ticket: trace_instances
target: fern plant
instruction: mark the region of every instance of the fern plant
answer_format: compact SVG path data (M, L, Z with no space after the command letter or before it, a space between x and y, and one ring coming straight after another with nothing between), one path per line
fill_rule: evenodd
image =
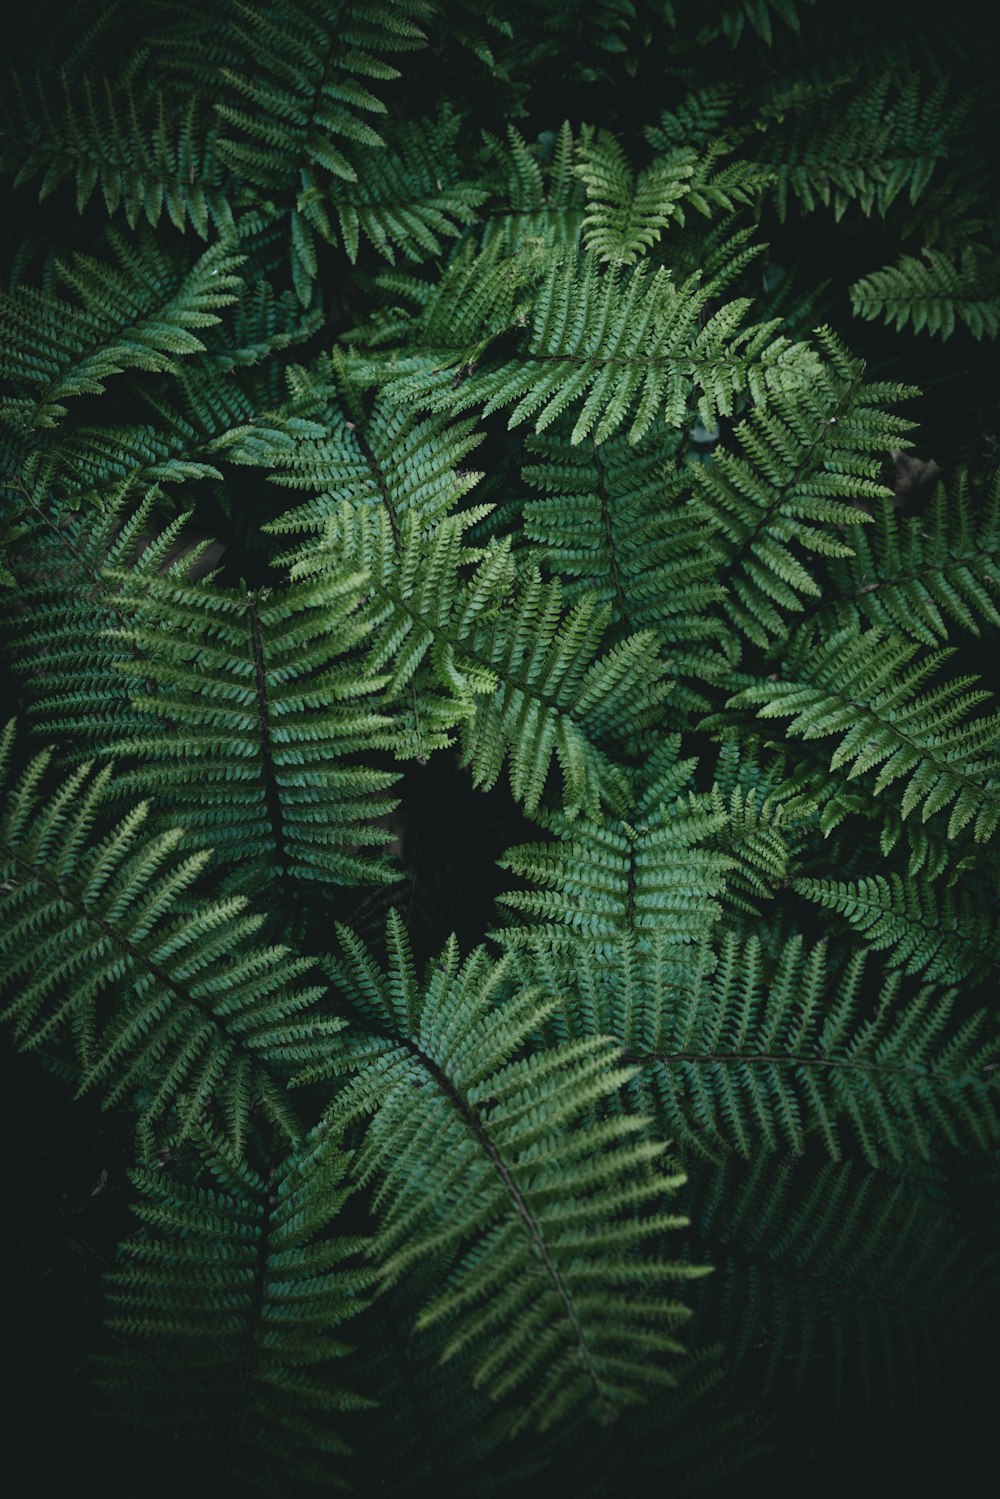
M73 1451L95 1495L389 1493L575 1499L657 1489L748 1498L808 1462L830 1420L849 1453L873 1413L918 1453L922 1415L989 1383L1000 1318L996 1293L998 730L997 218L990 153L998 100L971 0L947 11L892 2L877 36L867 7L792 0L611 0L589 7L469 0L233 0L124 7L42 1L11 20L0 165L8 190L0 312L0 605L10 717L2 739L0 1013L26 1087L16 1107L27 1138L38 1125L32 1067L65 1089L69 1156L90 1094L123 1158L93 1194L118 1214L91 1255L103 1285L81 1314L91 1341L74 1440L38 1444L24 1492L47 1492L44 1449Z

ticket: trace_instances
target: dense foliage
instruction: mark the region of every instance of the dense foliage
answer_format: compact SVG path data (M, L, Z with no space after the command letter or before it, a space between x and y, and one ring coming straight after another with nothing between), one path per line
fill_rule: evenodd
M94 1130L93 1095L129 1159L108 1192L130 1220L108 1257L71 1447L77 1480L103 1495L573 1495L758 1491L795 1463L794 1421L839 1419L847 1434L987 1388L996 1336L997 966L1000 505L993 342L1000 333L1000 211L991 174L1000 118L982 5L872 7L796 0L606 0L590 6L528 0L217 0L39 4L10 18L11 75L2 93L6 287L0 294L4 673L14 712L3 734L0 977L27 1138L43 1128L32 1068L77 1096L65 1117Z

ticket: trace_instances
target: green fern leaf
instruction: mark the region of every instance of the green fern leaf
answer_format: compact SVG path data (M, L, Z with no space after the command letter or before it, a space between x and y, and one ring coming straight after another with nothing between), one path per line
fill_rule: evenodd
M551 1053L520 1058L520 1045L545 1016L536 990L514 991L500 1006L510 963L493 964L481 948L462 963L453 940L421 987L401 924L394 912L388 930L390 967L384 974L349 930L340 928L341 956L331 962L331 976L358 1020L335 1067L356 1074L331 1108L330 1123L371 1115L354 1170L359 1183L377 1179L375 1248L382 1280L390 1285L432 1259L441 1262L443 1279L418 1316L417 1329L444 1326L447 1336L444 1358L470 1347L477 1350L475 1383L495 1399L507 1398L517 1413L512 1428L547 1430L582 1407L604 1421L674 1377L665 1359L679 1350L675 1332L685 1313L666 1290L678 1279L677 1266L643 1252L650 1240L680 1226L659 1204L680 1183L654 1165L664 1147L644 1137L641 1121L626 1115L596 1123L592 1115L629 1074L613 1067L614 1049L599 1036ZM421 1108L413 1109L414 1088L420 1091Z

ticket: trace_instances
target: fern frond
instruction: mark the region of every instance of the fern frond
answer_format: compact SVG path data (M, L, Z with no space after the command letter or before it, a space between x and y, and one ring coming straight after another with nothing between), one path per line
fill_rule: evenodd
M599 823L582 818L572 823L557 814L537 820L557 837L549 843L516 845L497 862L534 888L508 891L497 897L500 905L521 915L521 923L493 934L506 946L542 945L552 950L575 949L578 944L612 966L621 956L621 944L634 935L641 944L654 938L681 945L702 940L720 914L719 901L733 860L707 845L725 823L725 815L691 797L660 801L654 794L638 799L627 822L615 817Z
M914 331L950 338L958 324L964 324L975 339L996 338L1000 332L1000 256L981 245L965 243L955 252L942 248L924 247L922 261L911 255L901 255L896 264L873 272L851 285L851 297L854 313L870 321L880 318L898 330L911 323Z
M477 210L487 197L487 189L457 174L455 149L462 122L456 114L445 114L437 120L425 120L399 125L385 147L358 147L350 154L356 180L330 194L329 207L337 223L340 239L352 263L357 262L362 234L385 260L395 264L397 250L407 261L420 261L442 252L442 240L455 238L477 218ZM310 199L302 197L299 202L304 208Z
M77 213L81 213L98 190L110 218L121 210L131 229L143 218L155 228L164 214L182 232L188 224L205 240L213 231L223 238L231 237L235 225L224 176L214 158L214 134L201 99L193 94L182 105L160 93L139 99L133 87L85 77L79 82L63 70L57 80L39 75L29 80L14 71L4 92L3 145L0 167L13 176L15 188L40 177L38 200L44 200L68 179L75 185Z
M948 158L952 142L969 107L968 98L949 99L949 78L942 72L929 88L918 71L900 79L890 70L845 73L827 83L776 91L762 109L763 150L755 154L757 164L773 173L775 202L780 219L785 220L793 198L805 214L829 206L838 220L854 202L866 216L886 217L895 200L904 194L912 206L926 192L939 164Z
M975 1331L991 1302L996 1257L964 1239L944 1206L919 1185L846 1163L786 1163L766 1157L749 1166L733 1163L700 1170L692 1194L692 1256L713 1255L720 1271L703 1284L697 1324L724 1338L729 1356L758 1394L781 1381L801 1386L814 1359L826 1362L835 1399L860 1386L867 1401L890 1406L902 1397L924 1402L932 1391L940 1399L947 1382L966 1378L976 1341Z
M386 508L392 529L414 515L425 533L458 506L482 475L463 466L467 457L483 439L470 420L449 421L446 417L420 417L378 396L368 410L345 409L328 388L322 375L296 368L288 373L295 407L312 426L312 431L272 455L270 479L283 488L311 491L311 499L265 524L265 532L282 536L323 532L325 520L345 501L354 509ZM308 541L285 562L307 556L312 544Z
M507 761L514 793L531 815L540 807L553 761L560 767L566 811L596 813L602 801L615 804L626 794L622 774L604 747L649 727L669 686L649 632L632 635L600 653L608 617L589 597L565 612L558 584L543 584L536 572L526 570L517 587L509 547L500 541L478 550L462 544L463 533L486 512L474 510L444 518L427 538L416 513L395 527L389 510L354 509L344 500L327 522L323 545L296 567L297 576L314 575L331 563L367 574L369 597L367 612L371 671L388 674L387 697L406 706L416 688L424 712L403 720L402 741L422 753L449 741L442 732L458 724L464 763L471 765L476 786L492 787Z
M286 0L280 15L234 0L231 34L242 55L240 64L221 69L229 94L215 105L220 124L219 159L266 203L287 204L290 223L290 263L293 282L302 302L308 305L317 268L316 239L331 241L334 233L325 202L331 182L357 182L357 172L344 150L352 145L382 147L383 139L366 117L386 114L386 105L370 85L398 78L399 72L386 57L423 46L426 40L418 21L430 15L425 0L402 0L389 9L366 0L342 0L334 16L322 0Z
M679 217L676 207L694 170L694 152L679 151L659 159L639 174L634 173L624 148L608 131L602 131L593 139L581 142L577 149L577 171L587 190L587 206L583 224L583 244L603 262L632 265L659 242L666 227Z
M142 720L133 700L151 688L142 657L113 630L122 630L127 620L108 572L127 566L138 591L150 586L161 573L182 574L197 561L204 547L196 542L187 544L184 514L152 536L151 521L156 495L153 490L134 511L124 504L88 509L75 516L51 516L33 500L25 502L26 534L10 554L17 591L4 613L10 663L21 681L27 719L37 737L59 737L61 757L70 762L105 754Z
M787 614L804 609L802 595L817 597L822 593L809 557L836 558L852 554L842 528L856 529L867 518L856 502L860 499L888 498L891 492L877 481L884 448L906 446L904 435L910 425L883 408L914 393L905 386L865 383L863 362L853 358L827 329L816 334L828 360L806 389L773 398L769 410L753 412L734 430L742 455L721 444L709 464L692 466L696 500L716 532L725 557L717 573L730 591L724 609L738 633L760 646L787 629Z
M871 949L890 952L890 962L909 974L916 974L929 983L948 985L980 981L1000 964L1000 933L990 904L995 904L995 889L986 905L967 891L936 891L929 881L919 876L904 880L894 872L845 882L801 877L792 881L797 892L824 908L843 916Z
M831 587L811 617L821 628L863 627L865 622L894 631L931 646L947 640L954 626L979 638L983 626L1000 627L1000 614L995 597L1000 591L1000 469L982 488L963 470L952 483L938 483L928 506L919 516L909 517L887 504L876 508L873 527L857 533L854 557L830 562Z
M191 900L187 894L209 861L205 852L178 857L179 829L151 837L145 828L149 807L141 803L106 833L98 828L111 796L110 770L76 769L52 797L43 799L39 787L52 756L46 751L34 757L8 791L2 833L0 970L6 999L3 1013L20 1048L37 1049L61 1038L71 1039L82 1090L99 1087L108 1106L130 1099L138 1105L145 1149L151 1152L155 1127L174 1109L186 1131L209 1114L240 1150L252 1108L259 1106L281 1134L296 1141L302 1131L286 1096L288 1071L325 1051L341 1023L322 1016L315 1007L323 986L302 987L309 962L290 956L287 949L255 944L262 918L248 911L245 899ZM12 748L12 724L4 735L4 769Z
M119 573L117 607L127 621L119 634L125 656L141 660L148 687L132 696L132 706L146 722L118 742L115 751L138 766L120 775L121 790L153 799L160 824L184 826L186 844L212 847L214 862L228 874L227 887L250 894L278 889L286 907L315 885L378 883L397 878L393 867L370 852L392 841L393 833L379 823L397 804L384 795L396 778L355 758L391 743L391 721L376 709L376 695L383 683L348 657L367 636L367 624L358 607L365 586L365 575L330 577L280 590L223 589L217 585L146 576L139 585L131 573Z
M919 809L922 821L948 811L947 837L953 837L968 825L977 842L988 842L1000 821L1000 795L995 748L1000 736L1000 714L976 716L976 709L991 696L985 690L969 690L978 678L953 676L939 686L927 685L952 652L945 649L921 655L920 648L892 633L871 629L861 634L845 629L818 644L809 634L786 652L780 679L753 683L730 699L731 706L755 706L758 718L788 718L788 733L806 739L838 738L828 760L831 773L846 765L848 781L879 767L872 789L875 797L898 781L905 780L899 809L904 820Z
M133 1171L130 1180L141 1196L132 1209L140 1229L120 1247L118 1267L105 1278L106 1323L118 1346L100 1359L100 1384L116 1420L142 1436L144 1458L181 1482L195 1472L217 1490L286 1497L293 1482L343 1489L358 1410L370 1403L342 1383L337 1366L349 1351L340 1329L363 1309L371 1273L358 1263L365 1240L329 1234L350 1192L345 1185L347 1159L328 1138L314 1134L265 1176L224 1149L224 1181L207 1186L177 1168ZM204 1151L209 1169L216 1167L218 1148Z
M487 135L484 165L489 173L493 199L480 237L484 249L495 250L499 245L508 257L540 244L567 254L579 248L583 221L585 193L576 168L578 143L567 120L557 132L541 136L536 143L528 144L513 125L508 125L506 142ZM580 136L588 138L586 127Z
M381 1493L389 1499L406 1499L417 1485L479 1499L499 1499L508 1492L535 1494L533 1480L543 1473L551 1457L551 1439L532 1437L511 1438L513 1412L492 1402L484 1391L475 1387L476 1349L464 1349L442 1363L448 1333L438 1326L416 1331L412 1323L422 1286L410 1297L404 1288L380 1296L364 1325L364 1340L352 1361L352 1374L362 1391L371 1391L379 1400L379 1412L353 1438L360 1452L346 1471L356 1493ZM434 1282L431 1264L423 1279L428 1288Z
M510 428L532 419L536 433L544 430L567 408L580 406L570 440L602 442L629 420L629 441L639 441L659 415L671 427L685 424L692 403L706 423L733 411L738 395L763 403L781 391L801 390L814 376L818 361L812 349L779 336L776 323L743 325L748 299L735 299L706 315L706 305L721 289L697 274L676 285L663 267L649 273L645 262L626 274L616 267L602 269L596 254L558 260L538 250L544 277L533 291L532 257L511 263L491 248L475 261L470 254L455 260L433 291L410 338L425 350L419 356L386 364L372 358L359 364L363 378L385 382L394 399L440 410L462 411L476 405L487 415L510 406ZM507 332L521 346L515 358L488 357L489 346Z
M331 1107L330 1124L370 1115L353 1174L359 1182L375 1181L376 1251L381 1279L390 1285L433 1259L441 1265L441 1280L417 1319L417 1328L445 1327L445 1359L467 1347L476 1350L476 1385L517 1412L511 1429L548 1429L583 1409L604 1420L674 1378L667 1359L679 1350L675 1331L685 1312L668 1290L679 1277L677 1267L643 1251L650 1240L680 1226L660 1205L679 1183L655 1164L664 1147L644 1137L642 1121L626 1115L596 1123L594 1114L629 1074L613 1066L614 1048L598 1036L564 1049L521 1057L521 1044L540 1024L545 1013L537 991L516 989L501 1002L511 964L494 964L480 948L463 963L453 939L420 985L400 920L393 912L388 928L389 970L383 973L349 930L339 929L341 953L330 965L331 978L358 1019L333 1067L356 1074Z
M725 596L715 577L721 554L705 531L703 514L683 501L687 475L678 463L679 435L656 426L635 446L619 433L597 446L590 438L574 446L561 422L554 431L525 440L528 463L521 468L520 478L539 498L524 501L518 551L560 577L568 601L590 592L611 609L613 622L630 630L652 629L668 649L672 663L678 662L690 644L715 638L720 632L709 607Z
M709 20L703 26L698 38L704 42L721 34L735 47L743 38L745 33L752 31L770 49L775 41L775 21L779 21L794 33L799 33L801 25L800 10L815 3L815 0L731 0L722 9L722 13L717 20Z
M930 1158L932 1144L989 1148L1000 1131L997 1064L1000 1046L984 1010L956 1017L955 994L926 989L905 997L899 972L886 978L871 1013L865 999L872 985L863 950L853 954L839 973L824 941L807 951L800 936L792 937L772 970L756 938L728 933L717 952L675 973L668 945L658 936L646 957L630 946L614 969L581 954L575 980L580 993L571 1011L620 1041L628 1060L641 1066L640 1106L653 1112L659 1130L687 1153L712 1157L734 1152L750 1160L764 1151L804 1153L815 1140L835 1161L853 1147L875 1168L887 1157L904 1163L913 1155Z
M147 231L134 246L110 227L106 234L117 261L117 266L82 255L58 267L58 282L73 299L24 286L0 296L0 376L9 381L13 392L0 403L0 419L16 431L55 427L67 414L66 399L104 392L107 380L125 370L174 371L178 359L204 350L205 344L197 332L219 323L219 310L233 303L242 284L236 273L243 259L230 242L216 241L189 266L180 265Z

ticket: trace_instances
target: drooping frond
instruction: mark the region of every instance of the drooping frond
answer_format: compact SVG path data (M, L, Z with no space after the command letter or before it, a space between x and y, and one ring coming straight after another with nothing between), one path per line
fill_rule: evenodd
M738 632L760 646L787 629L787 615L804 609L803 596L819 597L821 590L812 558L839 558L852 554L844 529L852 533L867 519L856 501L891 496L878 479L884 448L906 446L903 435L911 424L885 411L885 405L914 393L904 386L865 382L863 361L852 358L834 336L824 329L817 335L828 359L806 389L773 400L769 410L752 412L733 432L743 453L720 444L709 463L692 467L696 498L715 530L724 558L717 573L729 591L724 610Z
M964 243L959 250L924 247L923 260L903 254L894 265L872 272L851 286L853 312L869 321L880 318L899 329L911 323L915 333L926 329L928 333L948 340L959 323L965 326L975 339L996 338L1000 332L1000 254L978 243Z
M799 877L793 887L809 900L844 917L870 948L891 953L889 962L929 983L949 985L981 980L1000 966L1000 932L995 912L996 890L985 891L986 901L967 891L938 890L926 879L916 875L904 880L898 873L845 881Z
M125 370L172 371L178 359L205 349L199 331L219 323L219 310L234 302L241 285L236 272L242 260L230 241L216 240L189 265L178 264L165 247L145 232L134 245L109 227L107 237L117 261L116 266L81 254L58 268L58 282L68 295L59 296L24 285L0 296L0 376L9 381L12 393L0 402L0 420L17 431L56 426L67 415L66 399L104 392L107 380Z
M100 1384L115 1419L136 1433L144 1463L157 1468L157 1485L184 1485L194 1473L218 1494L250 1493L284 1499L294 1482L345 1489L345 1471L355 1440L356 1411L369 1403L345 1384L337 1366L348 1352L341 1329L364 1308L364 1292L372 1274L358 1263L365 1240L329 1234L347 1198L346 1158L327 1137L314 1134L265 1176L223 1146L202 1143L208 1169L222 1178L206 1186L190 1168L172 1167L130 1173L140 1198L132 1210L140 1229L120 1247L118 1267L105 1278L107 1325L117 1346L101 1358Z
M516 1412L514 1428L546 1430L583 1409L604 1420L673 1378L668 1357L679 1350L675 1332L685 1310L671 1298L678 1267L644 1251L650 1240L678 1228L678 1219L661 1205L680 1182L655 1164L664 1146L645 1137L642 1120L622 1114L600 1121L595 1114L630 1074L614 1065L614 1046L600 1036L532 1056L521 1055L522 1042L540 1026L547 1010L537 991L510 985L510 960L495 965L480 948L463 963L453 939L420 985L401 923L394 912L388 928L389 970L383 973L349 930L340 928L341 953L329 966L332 981L357 1018L332 1066L354 1076L332 1105L331 1124L370 1116L352 1173L359 1183L374 1182L375 1249L381 1280L390 1285L434 1262L440 1277L417 1318L417 1328L441 1326L446 1334L445 1359L463 1349L475 1350L475 1383Z
M801 25L800 11L813 4L816 0L730 0L720 8L721 14L716 18L704 19L700 36L703 41L721 33L734 47L742 40L745 32L754 32L768 48L775 42L775 21L780 22L797 34ZM699 8L697 17L702 18Z
M867 1401L885 1405L942 1394L948 1382L966 1377L980 1322L994 1304L996 1258L964 1240L945 1203L914 1181L899 1179L849 1163L789 1163L765 1156L754 1163L699 1168L691 1193L692 1255L713 1257L719 1271L703 1284L697 1322L723 1334L728 1354L756 1395L778 1383L802 1384L814 1360L822 1357L835 1397L860 1386Z
M356 759L390 743L391 721L378 711L376 694L383 683L349 655L368 635L360 605L365 575L330 575L281 590L224 589L214 584L120 574L116 608L126 617L122 643L129 658L142 661L149 687L132 697L140 729L120 739L115 751L138 765L120 776L123 791L151 797L161 823L183 825L187 845L211 847L215 863L227 873L227 887L250 894L280 890L287 905L316 885L380 882L396 878L391 866L371 852L392 841L392 833L380 823L396 804L385 795L396 777Z
M753 706L761 719L788 718L788 734L801 738L835 740L828 763L831 773L845 766L848 781L879 767L871 790L875 797L898 781L906 780L898 807L903 820L918 810L923 821L948 811L947 837L954 837L968 825L977 842L988 842L1000 821L1000 780L997 775L996 745L1000 736L1000 713L977 717L976 710L991 697L984 689L969 690L978 678L950 676L941 685L931 685L936 672L953 653L947 649L921 654L918 646L893 633L874 629L860 633L846 628L820 643L809 633L785 652L780 679L754 682L730 699L731 706Z
M172 1109L188 1130L208 1114L240 1150L253 1107L259 1107L285 1137L297 1140L301 1130L286 1095L288 1070L324 1053L341 1023L322 1016L315 1005L323 986L303 987L302 978L311 965L280 947L261 947L254 940L263 918L248 911L244 897L213 901L187 895L210 860L205 852L178 857L179 829L151 837L146 830L148 807L142 803L106 832L110 771L80 767L47 799L39 789L51 755L37 754L8 791L2 834L0 971L6 1000L3 1013L20 1048L35 1049L71 1040L82 1089L100 1088L108 1105L130 1100L139 1106L145 1146L151 1148L152 1132ZM4 763L11 753L13 724L4 735Z
M907 516L888 504L877 506L874 526L855 534L855 556L830 563L831 586L811 616L821 626L860 628L865 622L892 629L931 646L947 640L954 627L978 637L987 629L1000 627L1000 610L995 599L1000 590L1000 468L982 490L966 471L959 473L953 483L939 482L927 508L917 516Z
M205 240L214 231L224 237L232 234L234 222L223 173L214 158L214 134L203 100L193 94L182 104L160 92L140 99L131 85L85 77L78 83L65 71L56 78L26 78L14 71L3 91L3 144L0 167L13 176L15 187L41 178L37 196L43 201L67 179L74 187L78 214L98 191L110 217L122 211L131 229L143 218L156 228L164 213L179 230L189 225Z

